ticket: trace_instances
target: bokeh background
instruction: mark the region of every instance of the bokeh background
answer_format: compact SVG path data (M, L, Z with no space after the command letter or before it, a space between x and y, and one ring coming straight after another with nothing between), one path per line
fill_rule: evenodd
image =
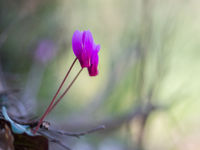
M1 90L19 88L18 99L24 106L19 115L31 113L35 116L41 116L47 107L75 57L71 47L71 38L75 30L91 30L95 41L102 46L99 55L99 75L95 77L89 77L86 68L81 74L66 96L46 118L53 127L70 131L84 131L103 124L107 127L104 131L84 136L79 139L71 138L61 139L74 150L192 150L198 150L200 146L199 140L200 136L200 78L200 8L200 2L196 0L123 0L84 0L63 1L55 0L0 0L0 67L1 77L0 86ZM77 62L70 75L65 86L70 82L79 70L81 65ZM51 149L57 149L56 144L51 144Z

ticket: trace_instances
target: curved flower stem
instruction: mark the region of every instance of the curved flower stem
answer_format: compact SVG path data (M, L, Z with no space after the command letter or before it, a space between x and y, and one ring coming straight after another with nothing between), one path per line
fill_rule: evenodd
M37 127L36 125L36 129L32 132L35 134L39 128L42 123L42 122L47 115L53 104L56 98L62 87L68 76L71 71L71 69L72 69L74 65L77 60L77 58L75 58L67 73L64 78L57 91L52 100L50 104L43 115L39 121Z
M65 95L71 87L76 80L83 69L82 67L81 69L77 74L70 84L68 86L64 92L63 93L58 99L52 106L48 112L48 113L51 112L51 111L60 101Z

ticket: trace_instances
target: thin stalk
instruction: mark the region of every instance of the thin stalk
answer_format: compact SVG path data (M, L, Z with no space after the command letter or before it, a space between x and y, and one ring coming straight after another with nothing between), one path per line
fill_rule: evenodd
M47 115L53 104L56 98L62 87L68 76L71 71L71 69L72 69L74 65L77 60L77 58L75 58L67 73L64 78L57 91L52 100L50 104L43 115L40 119L37 126L36 125L36 129L32 132L35 134L39 128L42 123L42 122Z
M73 84L76 80L83 69L82 67L80 70L72 81L68 86L61 96L57 99L57 101L53 104L48 113L51 112L51 111L60 101L65 95L69 90Z

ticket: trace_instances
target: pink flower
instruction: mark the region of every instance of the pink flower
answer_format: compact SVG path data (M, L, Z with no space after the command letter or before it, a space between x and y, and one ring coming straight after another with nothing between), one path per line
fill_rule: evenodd
M85 31L79 32L81 31L76 30L73 35L72 40L72 48L74 52L75 56L76 56L80 63L82 68L84 68L84 67L88 68L89 74L91 76L96 76L98 73L98 53L100 49L100 45L96 45L94 42L91 32L88 30L89 31Z

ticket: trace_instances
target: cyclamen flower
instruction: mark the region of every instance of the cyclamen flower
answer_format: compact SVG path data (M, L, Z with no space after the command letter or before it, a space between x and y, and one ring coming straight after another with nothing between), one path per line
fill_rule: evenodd
M80 63L82 68L87 67L89 72L89 75L92 76L96 76L98 73L98 68L97 70L98 64L98 53L100 49L100 45L96 45L94 42L91 32L88 30L89 31L85 31L79 32L81 31L76 30L73 35L72 40L72 48L74 52L75 56L76 56Z

